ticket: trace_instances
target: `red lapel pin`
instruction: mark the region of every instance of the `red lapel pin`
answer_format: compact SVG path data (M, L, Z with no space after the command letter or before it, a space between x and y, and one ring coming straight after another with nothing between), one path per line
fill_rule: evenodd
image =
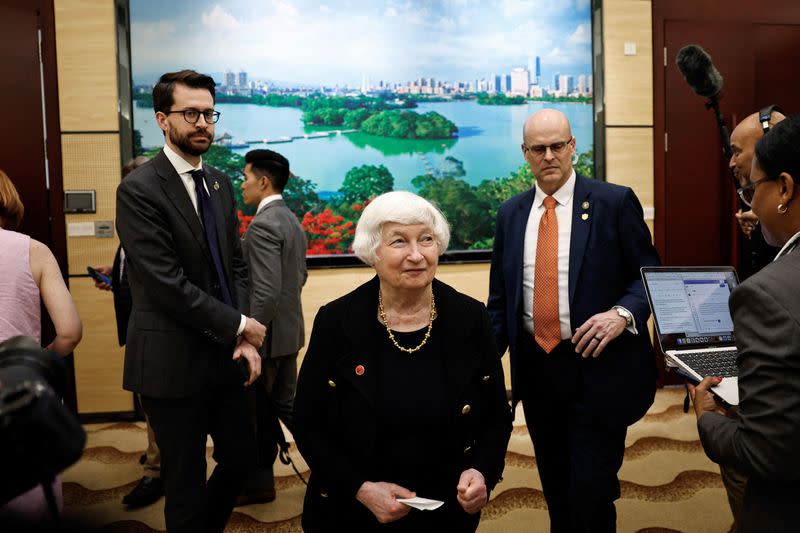
M365 370L364 366L360 364L355 367L355 374L359 376L363 375L365 371Z

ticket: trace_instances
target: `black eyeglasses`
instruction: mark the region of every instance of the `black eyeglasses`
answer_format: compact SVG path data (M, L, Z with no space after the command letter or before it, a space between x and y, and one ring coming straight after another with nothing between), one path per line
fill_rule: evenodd
M742 201L749 207L752 207L751 203L753 199L756 187L759 184L766 181L772 180L773 178L769 176L766 176L762 178L752 182L746 186L738 188L737 192Z
M186 122L193 124L197 123L202 114L207 124L215 124L219 119L221 113L212 109L203 111L202 112L196 109L189 108L191 109L169 111L164 114L182 113Z
M573 137L566 141L558 142L548 145L536 145L528 146L524 144L522 146L524 151L531 152L538 157L541 157L545 155L548 148L555 155L560 155L573 140L575 138Z

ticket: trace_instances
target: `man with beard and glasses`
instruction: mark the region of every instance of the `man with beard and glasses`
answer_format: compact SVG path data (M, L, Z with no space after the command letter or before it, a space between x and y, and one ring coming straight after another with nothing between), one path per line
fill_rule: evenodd
M125 354L124 388L139 394L160 448L166 495L165 514L168 532L222 532L249 470L257 458L246 389L260 375L261 361L257 350L264 340L265 326L243 314L249 310L247 272L241 249L233 190L229 177L204 163L201 156L210 148L219 114L215 109L215 82L211 77L189 70L162 75L152 92L156 120L165 135L165 147L149 162L136 169L120 184L117 194L117 225L126 260L132 303ZM216 467L206 482L206 443L208 433L213 438Z

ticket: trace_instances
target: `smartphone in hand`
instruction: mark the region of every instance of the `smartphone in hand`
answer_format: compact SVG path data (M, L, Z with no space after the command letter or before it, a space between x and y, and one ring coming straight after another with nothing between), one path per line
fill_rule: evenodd
M88 265L87 270L90 277L91 277L97 281L105 283L111 286L113 285L110 277L106 275L99 272L92 267Z
M250 378L250 368L248 360L243 356L235 360L235 364L237 368L237 370L246 383Z

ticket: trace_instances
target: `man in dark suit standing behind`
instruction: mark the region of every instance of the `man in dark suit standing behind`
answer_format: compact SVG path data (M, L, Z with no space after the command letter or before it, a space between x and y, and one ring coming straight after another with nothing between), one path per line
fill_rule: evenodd
M267 411L268 406L263 405L268 395L277 410L277 414L287 427L292 431L292 415L297 377L297 352L305 344L304 321L301 299L301 292L307 278L306 259L307 240L298 220L283 200L282 193L291 175L289 161L281 155L271 150L261 149L246 153L242 191L245 204L258 208L243 237L242 244L250 275L250 315L267 326L267 336L261 350L264 370L261 380L265 395L260 397L260 408ZM264 503L275 499L273 467L275 444L269 443L271 450L259 449L267 464L260 464L258 469L250 475L245 490L239 499L238 504Z
M614 502L621 494L617 474L623 459L627 426L641 418L652 403L655 394L656 368L647 328L649 310L640 276L639 267L659 263L640 203L631 189L577 176L572 165L576 142L565 114L552 109L544 109L529 117L524 126L522 151L536 179L535 187L506 201L498 211L490 277L489 311L499 350L510 348L513 396L514 403L521 400L533 444L553 532L615 532L616 517Z
M140 394L161 451L166 493L165 514L168 532L222 532L256 453L246 389L261 373L258 351L266 330L259 322L242 314L248 311L247 270L242 255L232 186L227 176L202 162L201 156L210 147L219 113L214 110L215 83L210 77L188 70L163 75L152 91L156 120L165 135L165 147L150 162L135 170L122 182L117 193L117 226L124 251L133 304L125 353L124 388ZM206 483L206 435L212 435L216 467ZM236 367L240 358L247 362L247 378Z

